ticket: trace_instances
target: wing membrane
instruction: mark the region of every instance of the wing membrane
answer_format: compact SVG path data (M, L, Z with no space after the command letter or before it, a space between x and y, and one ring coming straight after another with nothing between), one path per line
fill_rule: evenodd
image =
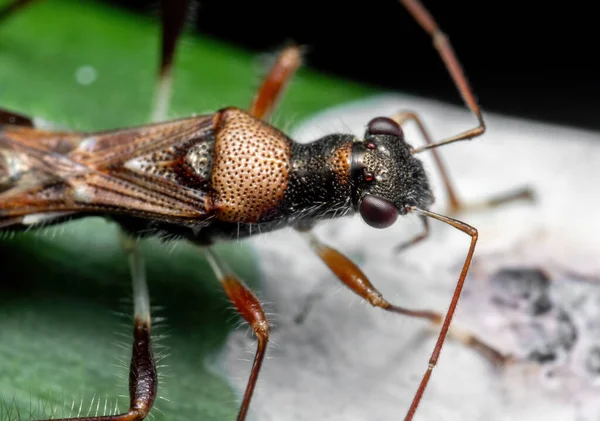
M164 176L182 165L182 158L190 147L198 143L212 140L212 116L201 116L145 126L93 133L61 132L45 131L29 127L8 124L0 126L0 228L8 221L18 221L18 217L41 213L72 212L122 214L179 223L200 224L208 218L205 208L206 190L199 188L192 188L179 182L177 177ZM129 163L142 159L150 162L156 156L161 157L161 173L157 174L142 168L133 168Z

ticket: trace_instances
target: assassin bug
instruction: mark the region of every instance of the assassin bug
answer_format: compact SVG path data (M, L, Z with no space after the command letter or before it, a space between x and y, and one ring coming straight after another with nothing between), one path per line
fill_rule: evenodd
M172 63L186 8L185 3L165 5L163 53L152 125L94 133L48 131L35 128L31 119L5 110L0 116L0 145L2 152L0 179L0 228L14 230L98 214L118 222L123 229L123 246L130 257L134 296L134 341L130 379L131 406L126 414L84 418L90 420L137 420L145 418L154 403L158 385L150 338L150 307L142 260L135 237L166 234L183 238L200 246L236 308L258 336L258 349L237 420L245 419L267 347L270 325L257 298L209 246L216 241L238 238L290 226L305 235L316 253L349 288L373 305L395 313L424 318L442 327L430 362L405 419L412 420L440 353L473 255L478 235L476 229L462 222L427 210L433 201L426 174L415 154L446 144L479 136L485 131L483 117L448 41L420 2L406 0L402 2L433 39L466 103L479 121L478 127L434 144L415 113L402 113L392 118L380 117L368 123L364 140L351 135L333 134L306 145L297 144L266 122L284 87L300 64L300 49L291 46L283 51L263 83L248 112L230 107L209 115L162 122L168 104ZM356 265L340 253L320 242L309 230L319 220L359 212L367 224L380 229L392 225L400 214L417 213L424 223L425 232L399 249L423 240L429 231L427 216L447 223L471 236L471 243L447 315L401 308L387 302ZM410 120L417 122L428 144L414 149L404 141L401 125ZM445 175L452 212L470 207L461 203ZM463 334L462 340L487 352L494 353L474 338ZM524 196L524 191L490 201L487 206ZM440 159L435 154L440 169L444 172Z

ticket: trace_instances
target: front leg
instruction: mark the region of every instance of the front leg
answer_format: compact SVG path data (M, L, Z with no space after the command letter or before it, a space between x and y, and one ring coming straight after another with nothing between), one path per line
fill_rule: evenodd
M477 230L459 221L416 208L410 211L445 222L466 233L471 237L471 244L448 310L445 314L427 310L414 310L394 305L385 299L356 264L336 250L320 242L316 236L310 232L306 231L301 233L308 241L312 249L331 270L341 282L355 293L372 305L386 311L406 316L425 319L440 328L437 341L430 358L429 363L404 421L411 421L422 398L434 368L438 361L443 344L447 336L460 341L466 345L479 351L495 365L501 365L508 361L506 357L484 343L468 332L451 326L451 321L459 299L478 236Z
M522 187L501 193L494 196L485 198L479 202L466 202L460 198L452 181L448 171L437 149L433 148L430 150L433 156L435 164L441 176L448 200L448 213L453 215L464 212L476 210L483 210L493 208L516 201L522 201L534 202L534 191L529 187ZM410 111L404 111L398 113L391 118L401 126L403 126L412 120L425 141L427 147L434 144L432 139L422 120L417 113Z

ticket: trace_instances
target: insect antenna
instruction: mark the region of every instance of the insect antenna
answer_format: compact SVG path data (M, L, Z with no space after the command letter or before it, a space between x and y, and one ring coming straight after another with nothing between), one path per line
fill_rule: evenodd
M534 193L528 186L504 193L479 203L463 203L459 198L454 187L451 182L447 171L436 149L441 146L460 141L469 140L482 135L486 132L486 127L480 106L470 85L462 67L447 36L441 29L431 14L422 4L419 0L400 0L401 4L405 7L417 22L431 38L434 46L442 60L461 97L468 108L475 116L478 122L477 126L437 142L433 142L424 125L417 114L411 111L398 113L393 119L400 125L411 119L417 124L418 128L426 142L423 146L411 149L414 155L427 150L431 150L436 164L441 174L449 202L449 211L453 214L467 210L492 208L512 201L521 200L534 201Z
M438 142L425 145L419 148L414 149L413 153L418 153L428 149L436 148L440 146L458 141L467 140L481 135L485 132L486 127L481 110L460 63L446 34L441 30L432 16L426 8L417 0L399 0L401 2L425 31L431 36L434 45L445 65L463 100L469 109L476 117L478 121L478 126Z

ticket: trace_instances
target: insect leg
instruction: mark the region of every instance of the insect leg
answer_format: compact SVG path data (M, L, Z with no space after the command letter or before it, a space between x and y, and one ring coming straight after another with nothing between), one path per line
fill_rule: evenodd
M186 17L190 4L190 0L163 0L161 8L162 14L161 54L157 84L155 90L153 105L151 116L151 121L155 122L164 121L167 117L167 113L171 97L172 83L172 71L177 45L182 33Z
M16 0L0 8L0 22L1 22L12 15L18 12L18 11L34 1L36 0Z
M449 204L449 213L454 214L469 210L483 209L495 207L507 203L518 200L524 200L533 201L534 197L533 191L527 187L520 188L488 199L478 203L465 203L459 198L455 188L450 180L446 167L436 149L431 149L436 165L440 172L448 198ZM414 121L416 124L427 145L432 145L433 141L421 118L416 113L409 111L396 113L392 118L401 126L410 121Z
M258 91L254 98L250 108L249 113L255 117L264 120L268 118L274 109L278 101L281 97L286 86L292 78L294 74L301 64L301 51L299 46L289 46L279 53L278 57Z
M111 418L111 420L120 421L140 420L144 419L150 410L156 397L158 381L156 368L151 345L151 320L150 301L146 278L145 265L137 240L122 232L122 241L123 247L128 256L132 281L134 301L134 339L130 369L129 383L130 395L130 407L128 413Z
M450 327L450 323L454 313L472 257L478 234L475 229L461 222L429 212L418 210L425 216L434 217L450 224L471 236L471 245L448 311L445 317L436 312L424 310L413 310L393 305L385 299L356 264L336 250L320 242L315 235L309 232L300 233L307 238L313 250L343 283L351 290L374 306L394 313L428 320L437 326L441 326L441 330L433 352L430 358L428 367L415 396L405 420L411 420L424 392L432 371L437 362L443 344L447 335L479 351L494 364L504 364L508 359L466 331Z
M122 232L122 244L129 258L134 300L134 321L132 354L129 377L130 406L127 413L101 416L65 418L61 419L52 418L52 421L141 421L147 416L154 402L157 392L157 374L151 344L151 329L150 306L148 290L146 283L144 264L140 251L135 240Z
M246 417L266 351L267 344L269 339L270 325L265 315L265 313L258 299L246 285L227 266L211 249L205 249L205 254L215 274L220 280L227 294L241 316L249 323L258 339L257 350L241 406L237 417L237 421L243 421Z

